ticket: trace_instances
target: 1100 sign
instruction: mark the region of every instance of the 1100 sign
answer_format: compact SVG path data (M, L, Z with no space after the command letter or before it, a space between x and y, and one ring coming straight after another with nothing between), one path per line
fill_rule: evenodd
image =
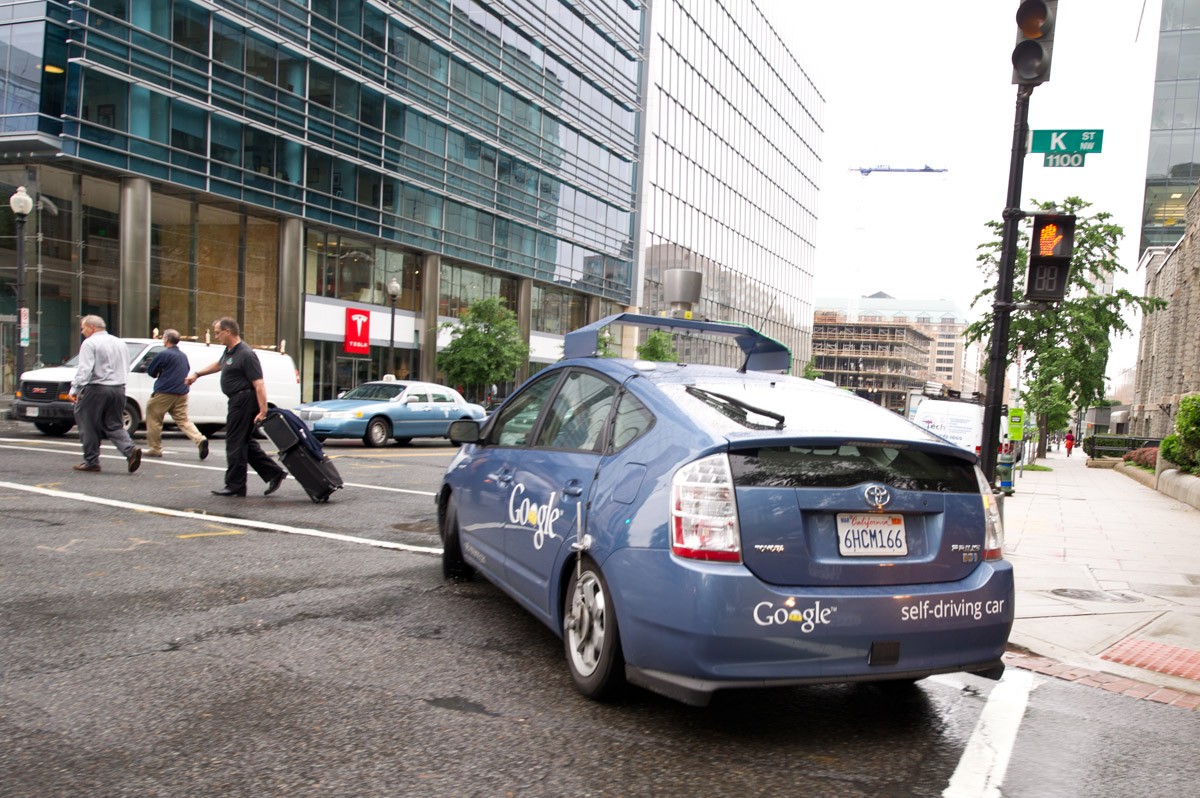
M1074 152L1072 153L1045 153L1044 167L1080 167L1084 166L1085 158L1085 153Z

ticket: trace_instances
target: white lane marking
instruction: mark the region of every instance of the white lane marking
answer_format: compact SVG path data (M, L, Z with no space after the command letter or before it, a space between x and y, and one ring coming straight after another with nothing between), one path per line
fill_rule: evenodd
M998 798L1020 724L1024 715L1029 695L1035 685L1033 673L1008 667L999 683L992 690L975 728L948 786L942 793L943 798Z
M169 465L175 467L225 472L225 467L195 463L178 462L174 459L142 458L142 465ZM379 491L431 497L437 496L436 492L423 491L357 483L345 483L345 487L351 487ZM0 449L11 449L26 452L34 452L78 455L78 447L76 443L70 452L65 452L58 449L41 448L36 446L12 446L0 445ZM98 456L105 459L125 461L125 457L118 454L107 454L103 453ZM8 439L0 438L0 441L18 441L21 439Z
M177 510L91 496L86 494L42 488L0 481L0 488L36 493L50 497L103 505L135 511L181 518L185 518L261 530L316 537L383 548L439 555L443 552L441 548L416 546L332 533L314 529L295 527L267 522L226 517L204 513Z

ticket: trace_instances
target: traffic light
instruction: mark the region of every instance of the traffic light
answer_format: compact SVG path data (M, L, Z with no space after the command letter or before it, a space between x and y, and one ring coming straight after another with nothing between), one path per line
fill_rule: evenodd
M1034 214L1027 274L1027 282L1024 299L1028 301L1059 302L1063 300L1068 286L1076 216L1064 214Z
M1012 56L1013 69L1012 84L1036 86L1048 80L1050 75L1054 25L1058 0L1021 0L1016 15L1018 34Z

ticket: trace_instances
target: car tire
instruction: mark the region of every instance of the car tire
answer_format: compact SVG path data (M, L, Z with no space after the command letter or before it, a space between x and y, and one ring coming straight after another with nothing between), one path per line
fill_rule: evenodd
M139 411L137 405L128 400L122 413L122 425L128 434L133 438L141 423L141 416Z
M578 569L572 571L563 606L563 643L568 666L577 689L586 697L597 700L606 700L618 697L625 685L624 660L620 642L614 605L607 583L599 569L591 559L584 558Z
M396 444L403 446L409 445L412 441L412 437L403 436L397 437L395 439Z
M35 428L45 435L53 437L63 437L72 428L73 424L69 422L34 422Z
M364 444L369 447L380 447L385 445L391 440L391 430L389 422L383 418L377 417L370 420L366 428L363 438Z
M212 437L218 432L222 430L224 425L218 424L197 424L197 429L206 437Z
M441 535L443 547L442 559L444 579L461 581L472 579L475 570L465 560L462 553L456 505L452 495L447 502L442 521Z

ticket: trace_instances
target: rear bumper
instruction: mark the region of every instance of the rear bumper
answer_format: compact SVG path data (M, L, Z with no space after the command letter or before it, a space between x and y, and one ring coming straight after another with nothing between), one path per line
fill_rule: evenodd
M999 669L1013 620L1014 585L1011 565L1005 561L982 563L969 577L959 582L888 587L788 588L763 583L742 566L692 563L658 550L628 549L614 553L602 566L614 598L628 676L634 682L689 703L705 703L714 690L758 686L918 678L937 673Z

